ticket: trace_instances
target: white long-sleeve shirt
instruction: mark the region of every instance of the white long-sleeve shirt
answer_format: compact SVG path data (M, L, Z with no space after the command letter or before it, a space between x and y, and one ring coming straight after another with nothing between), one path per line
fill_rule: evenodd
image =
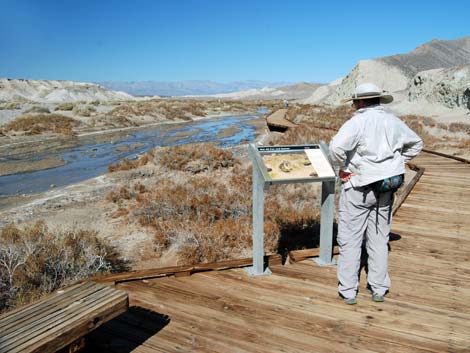
M388 112L381 105L375 105L357 110L353 117L344 124L333 138L330 144L330 156L334 165L345 171L351 172L355 174L344 186L348 188L352 186L361 187L382 179L405 173L405 163L420 153L423 147L422 139L402 121L394 115Z

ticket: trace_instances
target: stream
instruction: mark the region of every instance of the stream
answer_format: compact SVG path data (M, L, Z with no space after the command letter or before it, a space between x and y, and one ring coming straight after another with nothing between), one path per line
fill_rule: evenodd
M7 206L9 198L29 195L45 191L53 187L60 187L75 183L104 174L110 164L114 164L124 158L134 159L155 146L172 146L192 143L215 142L222 147L234 146L243 142L253 141L257 133L254 121L261 118L257 116L231 116L183 123L165 124L127 131L112 135L104 140L102 136L92 135L80 137L75 145L64 150L28 157L27 161L37 160L49 157L61 157L67 164L58 167L36 171L0 176L0 208ZM9 161L7 157L3 157L4 160Z

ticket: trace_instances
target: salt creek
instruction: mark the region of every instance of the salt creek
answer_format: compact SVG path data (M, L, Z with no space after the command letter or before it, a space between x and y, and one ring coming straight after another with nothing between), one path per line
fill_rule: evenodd
M0 209L9 206L9 199L15 197L43 192L53 187L60 187L86 180L106 173L108 166L124 158L133 159L152 148L158 146L172 146L193 143L214 142L223 147L235 146L243 142L253 141L257 133L254 122L262 118L258 116L233 116L227 117L174 124L165 124L122 132L103 142L103 137L93 136L80 137L74 145L64 150L26 157L25 162L38 160L53 156L62 158L67 164L54 168L0 176ZM18 162L18 158L1 157L7 162Z

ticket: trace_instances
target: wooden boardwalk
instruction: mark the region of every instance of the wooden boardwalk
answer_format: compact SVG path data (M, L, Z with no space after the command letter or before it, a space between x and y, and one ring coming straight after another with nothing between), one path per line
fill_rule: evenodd
M292 128L297 127L297 125L286 119L287 109L280 109L267 116L266 121L267 124L270 129L276 129L287 130L288 128Z
M249 278L242 269L206 272L184 277L167 277L121 283L117 287L128 291L133 308L100 328L88 337L90 351L106 352L325 352L470 352L470 201L470 165L425 153L413 162L427 169L394 218L389 268L392 281L392 288L384 303L373 303L365 289L365 276L363 272L357 306L346 306L337 296L336 267L319 267L309 259L294 264L272 266L273 276Z

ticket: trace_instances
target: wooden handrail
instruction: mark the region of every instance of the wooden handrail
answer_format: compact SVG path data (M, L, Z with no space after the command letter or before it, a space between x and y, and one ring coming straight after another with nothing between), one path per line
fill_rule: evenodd
M402 204L406 199L423 174L424 174L425 168L417 166L417 165L411 163L407 163L408 167L412 170L416 172L415 176L412 179L402 190L395 202L393 206L392 213L394 216Z
M443 157L455 160L463 163L470 164L470 160L464 158L451 155L439 152L426 149L423 149L422 151L427 153L432 154Z

